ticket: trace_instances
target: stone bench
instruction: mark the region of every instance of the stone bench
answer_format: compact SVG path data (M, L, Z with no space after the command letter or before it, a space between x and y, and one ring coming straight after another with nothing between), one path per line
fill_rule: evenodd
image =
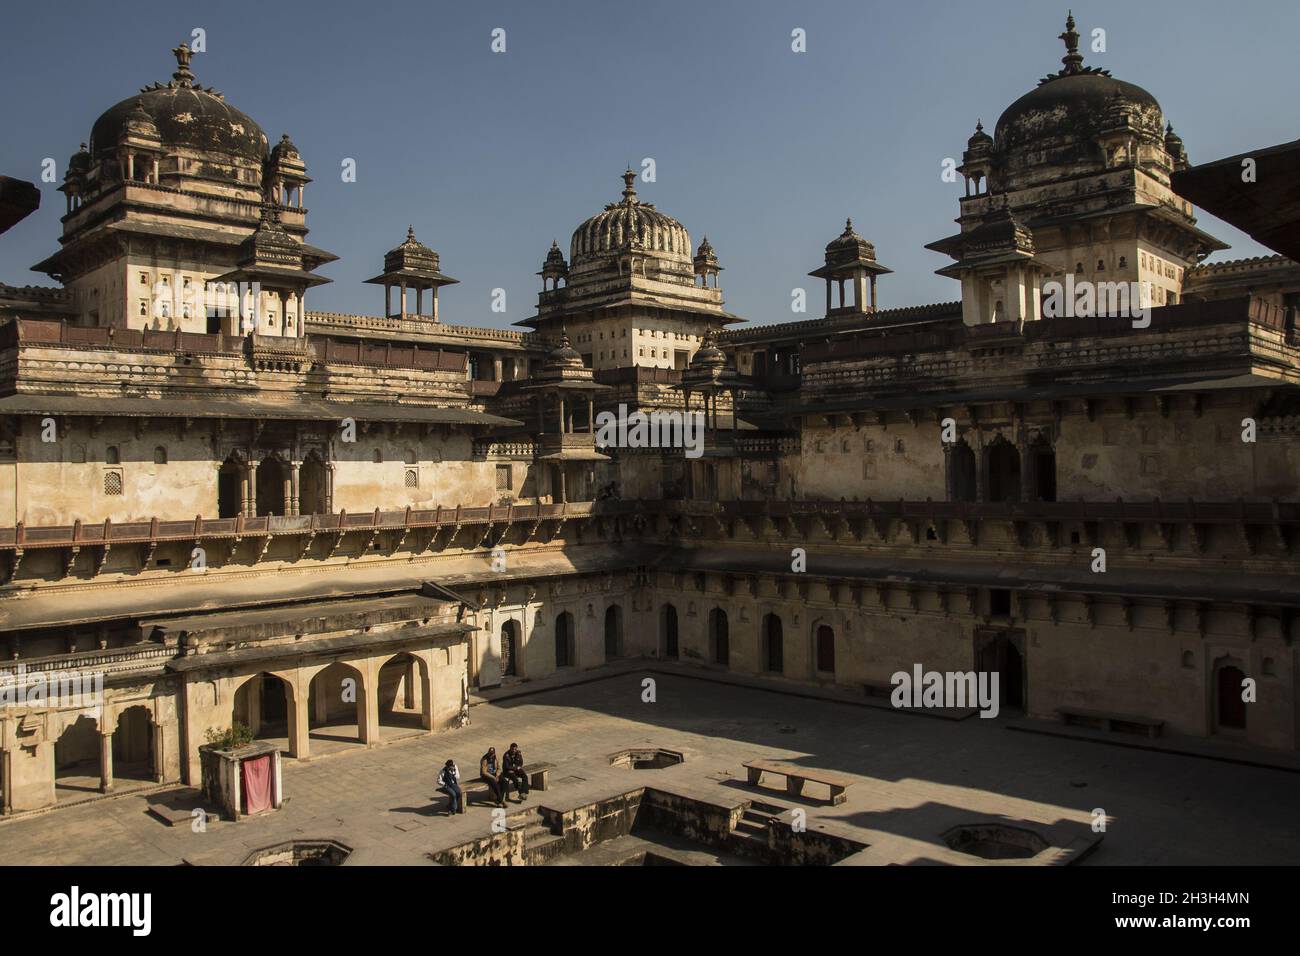
M760 786L764 772L784 776L786 783L786 791L790 796L798 797L802 796L805 783L809 781L827 786L830 792L830 805L835 806L845 802L847 788L856 782L854 778L831 771L809 768L787 763L759 759L742 764L747 771L749 785Z
M535 762L524 766L522 770L528 776L530 790L546 791L548 789L550 772L555 768L555 764L543 762ZM478 796L491 792L486 782L478 775L468 779L462 777L461 784L461 790L467 807L469 806L471 795ZM450 808L450 797L439 790L437 795L446 797Z
M1065 707L1055 710L1062 722L1068 725L1079 725L1114 732L1136 732L1152 738L1160 736L1165 721L1144 716L1111 712L1098 711L1074 707Z

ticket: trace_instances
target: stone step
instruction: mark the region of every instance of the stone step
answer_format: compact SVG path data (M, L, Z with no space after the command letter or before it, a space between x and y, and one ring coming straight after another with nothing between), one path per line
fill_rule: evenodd
M562 854L566 846L566 841L563 835L553 834L546 830L544 836L536 837L526 834L524 840L523 855L526 863L531 866L541 865L554 859Z

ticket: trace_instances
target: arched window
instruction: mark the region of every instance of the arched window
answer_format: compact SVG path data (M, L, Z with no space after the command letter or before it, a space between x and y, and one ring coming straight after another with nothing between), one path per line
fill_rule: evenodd
M165 446L157 446L154 450L154 464L166 464L168 460L167 452Z
M120 464L120 452L118 446L110 445L106 447L105 458L105 463L109 465L116 465Z
M729 666L729 624L726 612L720 608L715 608L710 612L709 623L709 634L710 658L713 663L723 666Z
M572 666L574 659L574 633L573 617L571 613L566 611L559 614L555 620L554 636L555 642L555 662L557 669Z
M676 608L671 604L665 604L661 612L661 637L662 655L669 659L675 659L679 656L678 637L678 618Z
M764 618L762 624L762 640L763 662L766 671L773 673L783 673L783 629L780 617L773 613L769 613Z
M822 673L829 674L835 673L835 638L833 629L827 625L822 625L817 628L816 635L816 670Z

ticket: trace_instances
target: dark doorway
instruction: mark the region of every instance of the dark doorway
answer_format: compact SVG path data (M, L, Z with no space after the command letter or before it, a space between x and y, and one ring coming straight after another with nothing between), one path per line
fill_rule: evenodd
M987 449L987 497L990 502L1010 502L1020 500L1021 491L1020 482L1020 455L1014 445L1000 436Z
M563 612L555 618L555 663L557 668L564 668L572 665L574 656L573 651L573 643L574 639L572 614L568 612Z
M1004 707L1023 712L1024 708L1024 671L1023 662L1020 652L1014 643L1007 641L1005 665L1000 683Z
M783 673L783 629L781 619L775 614L769 614L764 617L762 630L763 656L766 670L773 673Z
M710 643L711 659L713 663L723 666L729 666L729 624L726 612L718 607L710 611Z
M1246 704L1242 697L1244 672L1236 666L1228 665L1220 668L1217 673L1217 725L1218 729L1241 730L1246 729Z
M1000 711L1024 712L1027 698L1027 667L1022 651L1023 632L1018 631L988 631L978 632L976 638L977 651L976 658L977 672L998 674L999 705ZM976 705L968 702L971 707Z
M833 629L827 625L820 625L816 633L816 667L819 672L833 674L835 670L835 639Z
M255 738L288 738L288 685L280 678L267 673L262 673L247 680L237 689L234 699L232 721L244 724L250 728Z
M1056 501L1056 460L1053 446L1044 443L1039 443L1034 446L1031 452L1034 481L1034 495L1036 500L1048 502Z
M223 518L233 518L241 514L243 507L242 495L244 467L232 457L227 459L220 468L218 479L218 517Z
M258 516L268 515L281 516L285 514L285 490L288 477L284 464L277 457L268 457L262 461L257 470L256 511Z
M977 466L974 452L964 439L957 442L951 454L952 482L953 501L974 502L977 497Z
M678 619L675 606L668 604L663 607L661 615L662 619L661 625L663 641L663 657L673 659L677 659L679 655L678 638Z
M605 654L607 661L623 656L623 618L621 606L617 605L612 605L606 609L604 631Z
M302 463L299 472L299 514L323 514L329 511L327 500L327 485L326 468L320 456L313 451Z
M502 676L517 676L516 669L517 654L518 650L517 637L519 626L516 621L506 621L501 630L501 670Z

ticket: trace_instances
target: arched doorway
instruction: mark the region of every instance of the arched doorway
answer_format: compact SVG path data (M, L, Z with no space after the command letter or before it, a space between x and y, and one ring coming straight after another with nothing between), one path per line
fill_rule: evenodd
M113 777L146 781L156 780L152 715L150 709L143 705L134 705L123 710L119 716L112 738Z
M987 447L986 453L987 481L986 485L988 502L1006 502L1019 501L1021 496L1020 477L1020 455L1015 446L1000 435Z
M997 674L998 705L1001 713L1008 711L1022 713L1026 710L1028 681L1027 663L1024 650L1024 632L1018 629L1008 630L997 628L977 629L975 639L977 675L988 674Z
M501 652L501 673L503 677L513 677L518 676L517 667L519 648L519 623L513 619L503 623L500 636Z
M671 604L665 604L661 611L661 629L662 649L663 657L671 659L677 659L679 655L678 628L678 618L675 606Z
M710 612L709 623L710 660L714 663L723 666L729 666L729 623L727 613L722 608L715 608Z
M54 766L56 791L64 790L63 797L80 793L100 791L100 778L101 740L97 721L91 716L84 714L64 729L54 744Z
M574 627L572 614L568 611L559 613L555 620L554 636L555 642L555 665L557 669L573 666L574 656Z
M234 695L232 721L248 727L255 739L289 739L288 718L290 690L286 682L277 676L263 672L248 679L239 687Z
M289 475L284 464L277 456L268 456L258 465L256 477L256 515L261 516L267 515L280 516L285 515L286 488Z
M975 454L965 439L961 439L954 446L951 453L950 465L952 470L952 495L954 501L975 502L977 497L977 467Z
M783 628L781 618L774 613L769 613L763 618L762 627L762 657L766 671L773 673L783 673Z
M604 632L605 658L609 660L623 656L623 613L620 605L610 605L605 612Z
M364 722L364 688L362 675L353 666L337 661L330 664L313 677L308 688L309 734L311 739L339 742L362 743L362 726Z
M319 454L313 450L303 461L299 470L299 514L323 514L329 511L329 505L327 499L327 484L326 467Z
M379 726L407 730L430 729L432 713L431 701L427 699L427 664L422 659L408 652L402 652L387 660L380 669L378 679L379 694L378 703Z
M1215 713L1215 730L1242 731L1246 730L1246 703L1242 697L1245 675L1241 668L1232 663L1226 663L1216 668L1215 681L1216 692Z
M821 673L833 675L835 671L835 637L833 629L828 625L823 624L817 628L815 638L816 670Z
M219 470L218 481L218 517L223 518L233 518L241 514L243 509L243 484L245 469L242 463L233 454L224 461Z

